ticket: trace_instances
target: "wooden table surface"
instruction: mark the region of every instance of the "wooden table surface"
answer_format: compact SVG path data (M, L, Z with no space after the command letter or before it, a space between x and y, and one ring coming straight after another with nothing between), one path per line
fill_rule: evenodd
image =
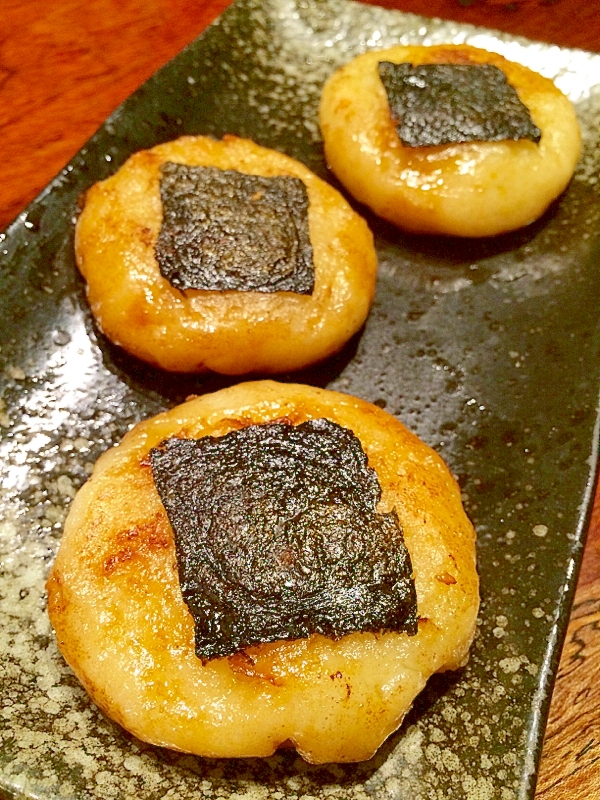
M0 28L0 153L2 157L2 177L0 181L0 229L4 228L66 164L115 107L166 61L192 40L229 4L229 0L55 0L2 0L2 24ZM598 492L553 699L536 795L536 800L592 800L600 797L600 496ZM600 15L595 4L561 0L385 0L378 4L416 13L482 25L561 45L600 51Z

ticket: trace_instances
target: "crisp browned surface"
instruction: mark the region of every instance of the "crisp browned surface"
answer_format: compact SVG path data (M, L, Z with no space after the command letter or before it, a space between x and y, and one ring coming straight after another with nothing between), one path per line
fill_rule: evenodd
M570 181L581 151L579 126L573 106L552 81L525 67L486 50L463 44L446 43L432 46L398 44L388 48L368 51L351 60L329 78L323 88L319 111L325 157L332 171L350 194L381 217L405 231L471 237L489 237L520 228L541 217L552 201L562 193ZM390 115L387 93L376 68L380 61L416 66L437 64L486 64L502 71L525 105L542 134L537 147L529 141L466 142L448 148L404 146L399 141L396 124Z
M236 136L226 134L220 142L209 136L184 136L132 155L116 174L90 188L76 226L75 249L77 264L87 283L87 297L96 320L108 338L142 360L166 370L199 373L210 370L224 374L279 373L300 369L335 354L364 323L373 299L377 269L372 233L364 220L329 183L318 178L301 163L281 153ZM154 250L161 230L160 169L166 159L172 163L233 169L265 177L292 175L304 185L308 199L308 225L314 270L314 289L305 295L289 292L211 292L175 289L159 274Z
M135 426L117 447L107 450L72 504L48 584L48 611L63 655L96 703L110 716L144 741L206 756L230 757L269 756L284 742L291 742L306 761L320 763L367 760L398 725L433 672L462 665L475 631L479 603L478 580L475 568L475 533L462 508L459 488L441 459L389 413L356 398L310 386L269 381L249 381L199 397ZM327 418L356 434L381 487L380 512L395 509L411 559L419 605L419 623L417 635L353 633L334 641L324 636L257 644L244 650L256 669L239 669L239 659L216 658L205 663L195 656L193 622L183 600L176 574L175 544L148 465L148 450L173 437L219 437L249 425L284 420L296 425L315 418ZM236 579L244 592L245 579L240 572Z
M77 151L111 111L149 75L196 36L229 4L227 0L62 0L3 0L0 33L0 149L3 159L3 174L0 183L0 228L9 223ZM600 561L600 499L598 495L552 706L536 799L540 800L588 800L600 796ZM498 0L436 0L380 0L380 4L416 13L480 24L563 45L600 51L600 33L597 4L560 0L525 0L508 3Z

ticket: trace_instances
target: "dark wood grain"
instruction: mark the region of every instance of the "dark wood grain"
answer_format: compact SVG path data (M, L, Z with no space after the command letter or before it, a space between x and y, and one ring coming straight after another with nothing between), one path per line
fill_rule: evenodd
M595 800L600 797L600 491L597 491L574 602L553 694L535 800Z
M431 17L438 17L505 31L531 39L558 44L564 47L575 47L595 51L600 50L600 20L598 7L595 2L576 2L569 0L500 0L363 0L363 2Z
M0 230L15 217L81 147L110 113L155 71L198 35L229 4L229 0L151 0L91 0L85 3L78 0L3 0L0 33L0 134L3 170L0 192Z
M192 40L229 4L229 0L82 0L3 0L0 33L0 149L3 169L0 184L0 229L6 226L71 158L115 107L151 74ZM597 495L572 614L551 706L536 800L592 800L600 797L600 499ZM522 0L509 3L498 0L381 0L378 4L411 12L472 23L566 46L600 51L600 29L597 4L556 0Z

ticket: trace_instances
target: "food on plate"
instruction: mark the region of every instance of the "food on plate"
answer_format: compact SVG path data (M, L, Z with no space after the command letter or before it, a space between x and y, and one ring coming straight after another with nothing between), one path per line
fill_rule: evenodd
M87 284L88 301L100 328L110 340L146 362L170 371L236 374L297 370L334 354L361 328L373 300L377 263L372 236L364 220L354 212L340 194L298 162L278 152L230 135L221 140L199 136L181 138L132 155L116 174L88 189L76 228L76 259Z
M463 510L458 487L441 458L388 413L355 397L307 386L257 380L196 398L138 425L99 459L89 482L78 492L68 516L60 548L48 581L48 609L60 649L91 697L103 711L140 739L182 751L213 757L269 756L279 747L294 747L310 763L367 760L397 727L432 673L463 666L475 631L478 597L474 531Z
M489 236L520 228L538 219L569 182L580 154L581 138L575 111L569 99L548 79L497 54L468 45L410 45L363 53L333 74L324 86L320 109L320 120L328 164L348 190L377 214L408 231L474 237Z

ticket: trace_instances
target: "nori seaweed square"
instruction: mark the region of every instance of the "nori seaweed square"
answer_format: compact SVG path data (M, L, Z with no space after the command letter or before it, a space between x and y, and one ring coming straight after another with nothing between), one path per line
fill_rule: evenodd
M352 432L328 420L318 418L297 426L281 423L254 425L217 437L167 439L149 453L153 477L174 532L181 591L195 622L195 654L203 660L231 655L251 645L278 640L305 638L316 632L335 638L357 631L417 633L416 595L411 563L396 512L380 514L375 511L382 491L375 472L369 466L360 442Z
M166 162L161 169L160 190L163 209L163 219L155 250L160 272L175 288L220 291L228 290L270 292L288 291L300 294L312 294L314 287L314 266L308 226L308 196L305 185L300 179L287 176L262 177L213 167L191 166Z
M405 146L418 147L477 141L493 141L527 139L537 143L541 138L541 131L533 122L526 106L521 102L516 91L499 68L491 64L428 64L415 66L409 63L392 63L383 61L378 64L379 74L387 94L389 107L400 139Z

